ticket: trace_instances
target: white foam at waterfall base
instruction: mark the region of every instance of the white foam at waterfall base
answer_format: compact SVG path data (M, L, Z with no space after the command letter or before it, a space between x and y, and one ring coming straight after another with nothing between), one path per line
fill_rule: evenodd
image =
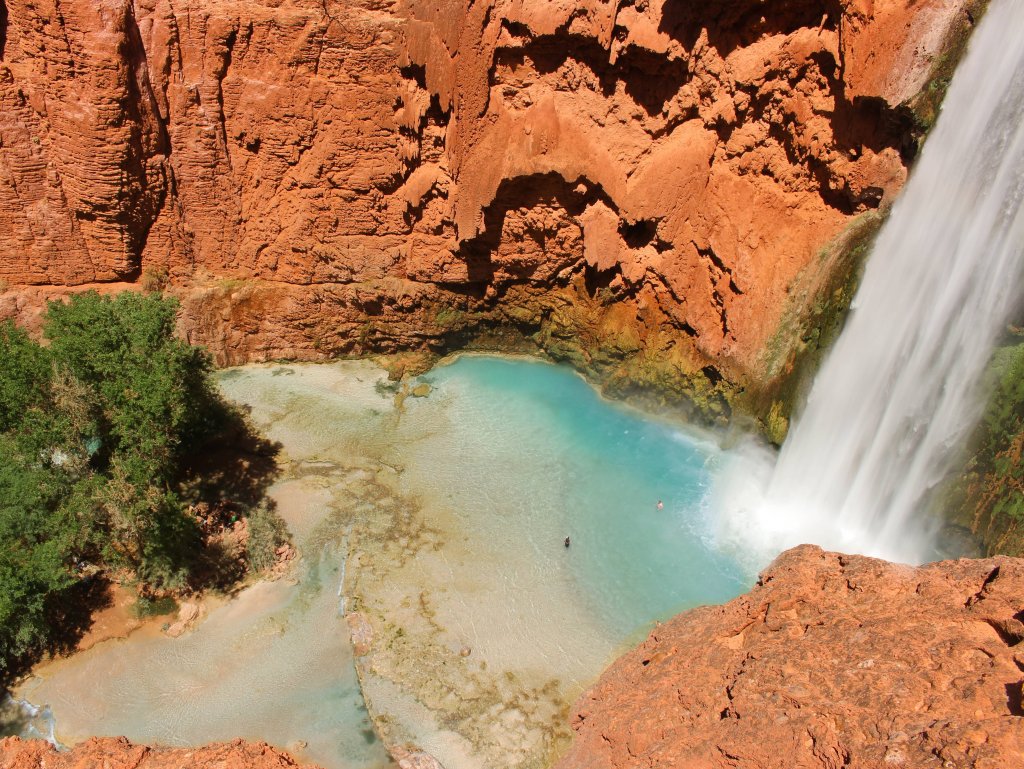
M808 403L778 455L752 445L736 454L719 487L720 539L760 565L787 547L808 541L832 549L915 563L930 559L937 522L921 510L931 489L946 475L981 407L978 383L997 337L1019 297L1024 231L1021 203L1024 182L1024 3L1014 0L994 1L973 37L968 54L952 81L938 122L875 245L847 324L814 382Z
M9 736L19 736L26 738L45 740L58 749L65 748L56 738L54 717L49 706L37 706L25 699L14 698L9 694L0 699L0 737Z

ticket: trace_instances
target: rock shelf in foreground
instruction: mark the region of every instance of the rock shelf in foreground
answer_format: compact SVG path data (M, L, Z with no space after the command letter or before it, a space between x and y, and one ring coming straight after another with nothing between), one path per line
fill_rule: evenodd
M178 769L182 767L215 767L219 769L288 769L295 768L316 769L311 765L300 765L287 754L261 742L248 743L240 740L197 748L158 748L136 745L123 738L94 738L82 743L69 752L58 752L49 744L40 740L23 740L16 738L0 739L0 769L149 769Z
M914 568L863 557L829 553L812 546L800 546L781 555L762 575L754 590L722 606L695 608L656 628L641 646L619 659L578 702L573 713L574 744L557 769L640 767L783 769L850 767L964 767L1001 769L1019 765L1024 751L1024 710L1021 705L1024 659L1024 560L1007 558L950 561Z

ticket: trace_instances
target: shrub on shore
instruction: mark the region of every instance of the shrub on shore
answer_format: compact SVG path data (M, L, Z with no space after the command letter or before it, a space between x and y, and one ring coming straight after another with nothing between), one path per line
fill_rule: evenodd
M250 568L256 572L263 572L272 568L278 561L277 549L288 542L288 533L286 524L270 503L262 502L248 515L248 539L246 553Z
M0 539L0 670L16 660L52 647L59 632L51 618L64 615L60 604L100 567L134 572L145 586L165 590L184 587L203 544L202 532L186 511L187 475L195 455L231 420L232 412L221 400L211 380L212 365L206 353L173 336L177 302L156 294L124 293L112 298L89 292L49 305L43 331L47 344L39 344L10 322L0 324Z

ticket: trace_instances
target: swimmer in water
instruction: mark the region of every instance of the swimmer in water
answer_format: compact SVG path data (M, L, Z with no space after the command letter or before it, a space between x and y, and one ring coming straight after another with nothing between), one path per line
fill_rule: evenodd
M658 500L656 507L658 510L662 510L664 507L663 501L662 500Z
M570 537L566 536L564 540L564 544L565 548L569 548L571 543Z

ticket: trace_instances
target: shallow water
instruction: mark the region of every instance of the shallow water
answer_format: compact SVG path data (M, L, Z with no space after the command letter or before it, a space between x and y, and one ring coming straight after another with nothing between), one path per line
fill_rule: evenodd
M430 527L419 546L403 558L363 542L373 566L357 572L352 589L384 638L362 679L373 710L387 712L395 726L392 736L428 745L446 766L541 766L564 745L567 708L611 660L648 631L653 623L694 605L725 601L748 587L751 577L709 547L707 493L721 456L714 443L601 399L583 380L567 370L537 362L479 357L465 357L422 378L434 387L428 399L410 399L396 429L405 462L394 483L400 497L418 502L410 515ZM419 706L425 703L445 728L425 726Z
M218 608L193 632L176 640L159 633L140 631L124 642L105 643L44 670L19 691L29 702L50 704L60 741L70 744L92 735L125 735L135 741L175 746L190 746L242 737L266 741L294 751L304 759L339 769L371 769L388 765L387 754L375 736L360 693L346 627L337 610L341 557L329 549L313 568L303 569L302 581L296 586L284 581L258 584L227 604Z
M408 489L458 512L462 533L489 550L494 562L520 555L534 577L560 573L610 638L624 639L685 607L728 600L748 585L732 561L711 549L707 495L721 452L711 441L603 399L579 377L562 368L537 362L480 357L465 357L423 378L436 388L429 399L409 402L400 434L406 438L408 458L405 479ZM428 426L443 419L445 429L431 431ZM544 579L529 586L546 593ZM572 538L568 552L562 544L565 535ZM515 578L503 570L504 583ZM526 585L510 585L512 592Z
M225 395L250 407L255 425L283 446L282 475L271 491L303 555L294 584L284 581L249 588L179 640L144 632L43 668L18 695L53 708L58 738L67 743L91 734L125 734L136 740L185 745L242 736L278 744L332 769L375 769L387 760L372 734L355 676L357 667L369 707L389 744L412 742L434 753L447 768L544 766L566 743L569 705L617 654L640 639L655 621L697 604L725 601L748 587L753 577L711 547L707 494L723 457L713 442L605 401L570 370L523 360L464 357L421 378L433 386L427 397L396 398L381 370L369 362L245 367L220 374ZM343 611L373 631L368 654L354 660Z

